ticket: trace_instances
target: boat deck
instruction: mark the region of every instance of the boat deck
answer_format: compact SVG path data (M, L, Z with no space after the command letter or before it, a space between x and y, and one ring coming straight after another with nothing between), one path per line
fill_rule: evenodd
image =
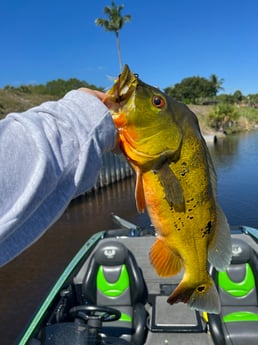
M116 239L123 243L134 255L138 264L142 271L147 287L149 295L149 303L146 304L146 308L149 313L149 330L147 339L145 345L157 345L162 344L171 345L175 344L200 345L213 345L212 337L207 333L206 324L203 320L200 313L192 310L186 305L181 303L170 306L167 302L167 298L182 278L182 273L170 278L160 278L155 272L149 261L149 252L151 247L155 240L154 236L143 237L138 237L136 242L135 237L120 237ZM79 273L75 279L76 283L80 283L81 278ZM100 241L108 241L109 238ZM87 261L84 265L87 266Z
M213 344L211 337L207 335L204 324L201 319L200 314L193 311L186 305L182 303L171 306L167 302L167 297L171 291L182 279L182 271L179 275L169 278L160 278L155 272L149 261L149 252L151 247L155 240L155 237L151 236L147 237L137 238L137 246L134 238L124 238L118 239L122 242L129 248L134 255L139 265L142 269L143 275L147 285L151 303L146 306L150 315L150 328L154 329L153 331L148 333L146 344L150 345L159 344L165 344L169 345L176 344L197 344L201 345L208 344Z

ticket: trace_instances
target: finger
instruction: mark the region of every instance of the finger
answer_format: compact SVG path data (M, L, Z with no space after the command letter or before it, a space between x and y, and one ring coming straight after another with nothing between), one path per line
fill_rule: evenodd
M91 94L95 96L103 102L104 99L106 95L104 92L98 90L94 90L89 88L82 87L84 88L79 88L79 91L81 91Z

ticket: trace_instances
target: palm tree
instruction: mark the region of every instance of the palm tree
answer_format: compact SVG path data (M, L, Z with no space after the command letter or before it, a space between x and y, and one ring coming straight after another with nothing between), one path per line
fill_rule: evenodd
M130 21L131 19L131 15L127 15L123 16L122 17L121 12L125 5L121 5L117 6L113 1L111 5L112 6L108 6L104 7L104 13L108 15L109 19L98 18L95 20L95 24L104 28L105 31L115 32L118 54L120 69L121 72L122 68L122 62L120 46L119 34L119 30L121 30L125 23Z
M212 74L210 77L210 81L214 90L215 95L217 95L218 91L223 90L222 84L224 83L224 79L222 78L220 79L216 76L218 75Z

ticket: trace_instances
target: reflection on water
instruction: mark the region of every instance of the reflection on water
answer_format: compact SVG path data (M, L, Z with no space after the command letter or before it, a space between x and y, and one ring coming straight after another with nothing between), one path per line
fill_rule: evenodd
M74 255L89 236L100 230L116 227L113 223L109 214L113 212L130 221L142 226L150 224L147 215L138 215L136 210L134 196L134 178L129 178L89 196L79 198L72 202L67 210L61 218L43 237L24 253L0 270L0 289L1 293L0 304L0 326L1 344L8 345L13 345L14 340L24 327L41 300ZM219 201L231 224L243 224L258 227L258 214L257 210L258 192L258 131L220 139L215 146L209 148L214 161L218 177L218 193Z
M228 168L234 165L238 158L239 143L238 136L233 136L230 138L227 137L223 138L223 137L218 140L214 145L209 145L208 147L213 159L213 161L217 169L220 169L224 167Z

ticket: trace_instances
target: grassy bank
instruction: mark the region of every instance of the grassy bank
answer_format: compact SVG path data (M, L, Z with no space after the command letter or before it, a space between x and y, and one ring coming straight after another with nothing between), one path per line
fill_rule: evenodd
M258 109L253 108L249 107L242 107L234 105L226 104L220 104L215 106L189 105L189 108L197 115L202 132L203 133L208 135L211 134L229 134L256 129L258 128Z
M4 117L9 113L14 112L21 112L26 110L32 107L40 104L46 101L55 99L57 98L50 95L34 94L13 90L4 89L0 89L0 119Z

